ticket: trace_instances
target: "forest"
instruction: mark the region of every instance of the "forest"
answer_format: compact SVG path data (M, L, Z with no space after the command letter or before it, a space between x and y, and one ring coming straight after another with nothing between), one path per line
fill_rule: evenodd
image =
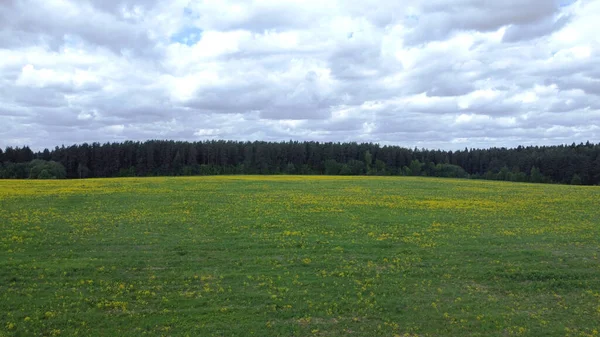
M499 180L521 182L596 185L600 184L600 144L585 143L553 146L519 146L515 148L466 149L455 151L415 149L371 143L300 142L296 141L280 142L248 142L215 140L192 142L160 140L150 140L144 142L132 141L105 143L85 143L34 152L29 146L0 148L0 178L9 179L89 178L147 176L177 176L237 174L355 175L425 176Z

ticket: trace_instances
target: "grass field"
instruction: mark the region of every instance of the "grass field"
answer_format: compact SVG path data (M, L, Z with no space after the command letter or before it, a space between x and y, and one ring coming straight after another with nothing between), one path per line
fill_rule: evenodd
M234 176L226 177L114 179L59 181L0 181L0 336L140 336L509 336L598 336L600 328L600 187L519 184L447 179L354 177Z

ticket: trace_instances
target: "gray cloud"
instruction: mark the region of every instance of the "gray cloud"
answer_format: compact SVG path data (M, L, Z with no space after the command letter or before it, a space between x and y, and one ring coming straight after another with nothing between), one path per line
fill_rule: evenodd
M423 2L418 22L413 32L408 35L408 41L413 44L431 40L443 40L458 31L473 31L490 32L508 25L526 25L552 16L559 11L559 2L551 0L533 0L523 1L517 0L495 1L464 0L454 1L438 1Z
M407 146L454 148L593 141L600 137L600 41L594 28L600 12L600 3L580 0L566 6L555 0L501 1L457 0L411 0L400 3L374 1L341 3L333 0L283 1L218 1L177 0L169 3L141 0L74 1L4 0L0 12L0 146L28 144L38 148L76 142L111 141L148 138L266 140L370 141Z
M90 44L108 48L117 53L127 51L142 54L151 53L154 45L146 26L125 19L110 12L101 11L87 2L62 2L57 3L35 0L27 1L9 1L8 5L0 7L0 17L2 32L0 36L0 47L14 47L19 44L45 44L56 50L65 44L77 43L79 39Z
M514 24L509 26L506 30L503 37L503 42L514 42L528 40L539 37L545 36L555 31L562 29L571 19L569 16L563 16L555 19L553 18L546 18L536 22L524 24Z

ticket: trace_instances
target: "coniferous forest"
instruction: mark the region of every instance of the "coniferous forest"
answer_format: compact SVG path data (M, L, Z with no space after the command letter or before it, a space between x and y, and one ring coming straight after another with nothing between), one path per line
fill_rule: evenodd
M399 146L381 146L373 143L289 142L260 142L210 141L192 142L151 140L146 142L96 143L57 147L36 153L28 147L8 147L4 150L0 149L0 178L8 179L13 178L21 179L76 178L241 174L359 175L381 175L426 176L498 180L522 182L598 185L600 181L600 145L591 143L554 146L534 146L510 148L470 149L450 151L403 148Z

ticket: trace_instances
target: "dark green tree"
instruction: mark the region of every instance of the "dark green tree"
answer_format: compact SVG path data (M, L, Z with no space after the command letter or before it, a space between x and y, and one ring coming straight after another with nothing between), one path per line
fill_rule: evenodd
M341 166L335 159L329 159L324 162L325 173L327 175L336 175L340 174Z
M530 172L530 181L533 183L541 183L543 179L543 177L540 171L537 167L533 166Z

